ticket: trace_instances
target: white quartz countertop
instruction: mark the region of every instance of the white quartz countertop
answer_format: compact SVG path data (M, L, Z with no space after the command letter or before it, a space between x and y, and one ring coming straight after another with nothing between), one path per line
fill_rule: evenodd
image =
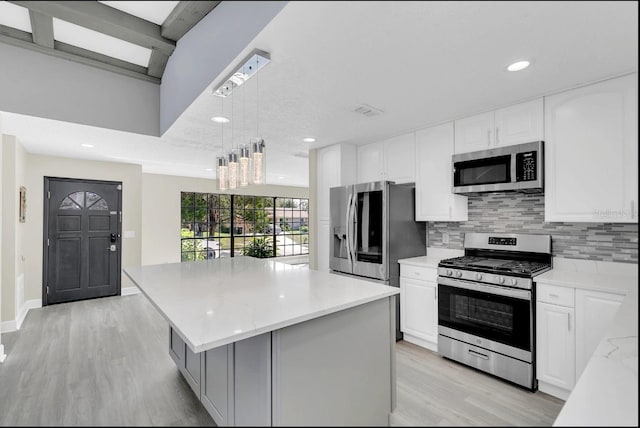
M398 260L398 263L421 267L437 268L439 262L443 259L464 256L464 250L449 249L433 247L427 247L427 254L428 255L402 259Z
M380 299L399 294L399 289L363 280L313 270L268 260L263 260L247 257L237 257L203 261L166 264L125 268L125 273L133 281L180 335L194 352L200 352Z
M562 268L557 268L536 277L536 282L569 287L624 294L625 298L612 322L608 327L605 335L587 365L554 423L555 426L638 426L638 275L628 274L638 266L631 265L624 276L604 271L574 270L569 266Z

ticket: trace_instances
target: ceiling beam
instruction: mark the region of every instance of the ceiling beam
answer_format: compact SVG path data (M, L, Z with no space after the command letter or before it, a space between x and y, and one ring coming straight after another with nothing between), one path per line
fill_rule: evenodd
M175 42L161 36L161 27L155 24L137 17L94 1L11 1L11 2L37 12L47 15L99 32L151 49L157 49L169 56L175 48Z
M166 38L173 40L178 40L220 3L220 1L180 1L165 20L161 28L161 35Z
M169 58L169 56L162 52L154 48L151 55L148 66L148 74L154 77L161 78Z
M49 48L54 48L53 17L31 10L29 12L32 30L33 42L41 46Z
M146 68L115 59L110 57L59 42L55 42L55 49L42 46L33 42L31 33L26 32L9 27L0 25L0 42L24 48L49 55L102 69L135 78L158 84L160 83L160 79L146 74Z

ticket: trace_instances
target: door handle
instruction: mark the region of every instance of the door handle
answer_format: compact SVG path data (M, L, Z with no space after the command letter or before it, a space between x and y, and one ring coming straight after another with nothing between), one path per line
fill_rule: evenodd
M110 242L113 243L117 242L117 234L115 233L111 233L110 236Z
M117 250L117 246L115 244L111 244L113 245L110 245L110 247L107 247L108 250L112 252L118 251Z

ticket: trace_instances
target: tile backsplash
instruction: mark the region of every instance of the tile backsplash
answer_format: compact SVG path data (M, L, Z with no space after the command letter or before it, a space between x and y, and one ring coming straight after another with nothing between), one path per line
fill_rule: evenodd
M427 222L427 241L429 247L439 247L457 249L463 249L464 232L550 234L552 238L552 251L555 256L568 258L631 263L638 263L638 225L618 223L570 223L564 222L544 223L544 194L532 194L517 192L495 192L468 196L468 222ZM444 233L448 234L449 244L443 244Z

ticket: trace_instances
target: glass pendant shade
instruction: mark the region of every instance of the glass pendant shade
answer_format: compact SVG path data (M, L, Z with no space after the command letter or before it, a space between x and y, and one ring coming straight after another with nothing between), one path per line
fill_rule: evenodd
M222 191L227 190L228 186L228 161L226 157L222 156L217 157L217 169L218 189Z
M239 159L239 187L246 187L249 185L250 177L250 153L249 148L245 145L240 146Z
M266 156L265 149L265 143L263 139L259 138L254 142L252 144L252 180L254 184L265 184L265 173L264 175L265 167Z
M229 189L233 189L237 188L238 182L238 173L239 168L238 155L236 151L231 151L228 156L228 185Z

